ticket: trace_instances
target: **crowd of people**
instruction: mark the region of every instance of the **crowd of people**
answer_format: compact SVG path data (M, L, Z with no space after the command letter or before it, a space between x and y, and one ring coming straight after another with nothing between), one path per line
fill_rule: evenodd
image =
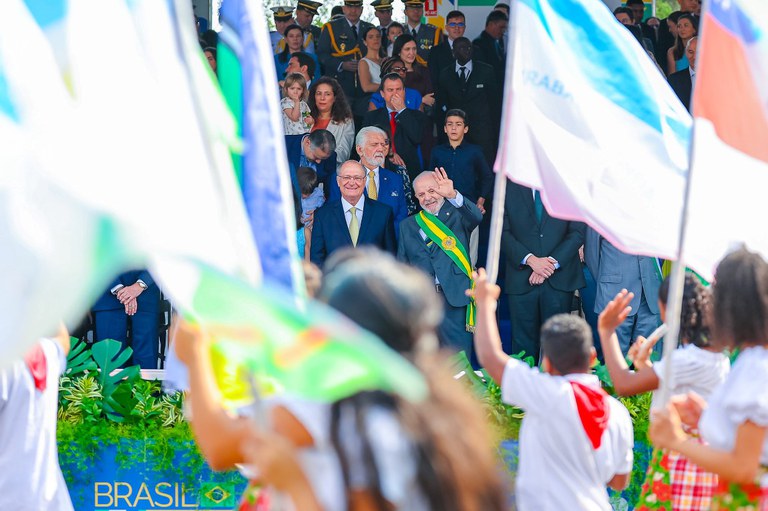
M636 510L768 509L768 263L759 255L740 248L721 261L712 287L691 273L685 277L679 346L668 359L654 361L670 293L658 259L624 253L585 224L550 217L537 190L509 182L505 199L500 286L487 282L481 250L486 240L506 62L508 5L500 4L487 14L485 29L474 41L464 37L466 18L459 10L446 15L445 32L423 21L423 1L405 1L405 24L392 21L392 0L373 0L378 27L361 20L362 0L346 0L340 12L321 28L312 23L321 2L300 0L295 7L274 7L273 43L288 162L296 205L296 242L304 262L308 293L355 321L416 366L428 384L429 398L417 404L383 391L364 391L329 404L286 394L270 397L260 420L233 415L223 407L212 370L205 331L179 320L175 325L174 350L189 370L191 423L202 452L214 470L253 464L257 469L240 509L282 509L286 499L300 510L505 510L611 509L606 488L625 489L633 468L633 429L629 413L619 400L607 395L591 368L598 359L605 363L618 396L654 392L649 437L656 446ZM46 339L22 360L0 372L0 473L7 474L17 459L42 460L30 470L41 493L20 477L0 479L0 498L31 499L30 509L71 509L55 460L55 385L49 384L63 372L68 337L60 332L57 343ZM680 0L681 10L662 20L646 16L643 0L629 0L613 14L633 34L687 107L695 71L699 0ZM120 274L94 307L95 336L128 342L126 331L131 331L135 363L156 368L157 349L157 325L160 291L147 271ZM481 404L450 371L449 355L462 350L500 386L503 401L524 409L518 468L513 487L498 466L495 440ZM205 33L200 43L215 73L217 64L215 34ZM510 333L501 339L499 300L507 301ZM673 397L665 407L657 393L665 385ZM531 356L534 368L520 360Z

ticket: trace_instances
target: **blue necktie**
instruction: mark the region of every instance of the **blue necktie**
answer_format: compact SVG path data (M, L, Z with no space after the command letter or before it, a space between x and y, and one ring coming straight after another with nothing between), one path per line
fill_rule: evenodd
M540 223L542 218L544 209L543 204L541 200L540 194L537 189L534 193L534 204L535 214L538 222Z

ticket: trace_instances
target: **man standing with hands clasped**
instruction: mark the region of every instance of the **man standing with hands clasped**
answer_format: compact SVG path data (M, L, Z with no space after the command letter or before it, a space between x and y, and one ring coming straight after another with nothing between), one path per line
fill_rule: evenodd
M464 293L474 285L471 279L472 269L467 250L471 232L482 222L482 213L471 200L466 200L453 186L444 169L440 168L432 172L421 172L413 182L414 191L423 211L407 218L401 222L398 249L398 259L422 270L433 278L436 291L443 299L445 311L444 320L440 327L441 341L457 351L464 350L468 355L472 348L474 325L474 303Z

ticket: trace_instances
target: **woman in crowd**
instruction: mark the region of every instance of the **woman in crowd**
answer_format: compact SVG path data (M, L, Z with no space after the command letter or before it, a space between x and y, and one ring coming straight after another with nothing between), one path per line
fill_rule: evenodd
M314 119L313 131L317 129L326 129L334 135L336 142L337 168L344 162L348 160L353 146L355 130L351 108L340 85L336 79L324 76L312 82L309 94L309 105L311 114Z
M286 43L283 51L275 55L275 66L277 73L278 80L282 80L285 76L286 71L290 61L291 56L295 53L303 51L304 35L304 29L295 23L287 27L284 32L284 36ZM320 77L320 65L317 58L314 54L308 53L315 60L315 75L311 77L314 81Z
M364 43L367 50L366 56L362 58L358 65L358 72L360 84L363 91L367 93L373 93L378 91L381 81L381 67L382 59L380 55L382 46L381 33L378 27L372 26L363 34Z
M685 53L685 48L689 40L698 34L698 22L696 18L690 14L686 13L681 13L678 18L676 26L675 44L667 51L667 73L671 74L675 72L683 70L689 67L689 63Z
M405 87L417 90L422 97L422 102L426 107L431 108L434 104L434 90L430 75L425 63L418 57L416 40L410 34L403 34L396 39L393 48L393 56L398 58L404 63L406 68L405 79Z
M713 497L711 510L752 509L763 511L768 508L768 439L768 348L768 265L761 256L742 248L726 257L718 266L713 291L713 338L720 346L738 350L739 354L725 382L714 391L706 403L693 392L684 398L674 400L664 409L653 412L649 435L655 446L678 452L703 469L719 474L720 483ZM708 445L702 443L684 432L683 423L699 432Z
M204 54L211 68L215 75L217 72L217 49L214 47L205 47L204 50Z

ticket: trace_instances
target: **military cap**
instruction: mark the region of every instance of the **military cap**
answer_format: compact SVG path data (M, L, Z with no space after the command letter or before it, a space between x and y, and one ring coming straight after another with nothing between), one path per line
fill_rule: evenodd
M300 9L304 10L314 15L317 15L319 7L322 6L322 2L319 2L311 0L299 0L297 6L297 10Z
M393 9L393 0L374 0L371 4L372 7L374 7L375 11L385 11Z
M345 6L356 7L361 7L364 5L363 4L362 0L344 0L344 4Z
M405 0L404 3L406 7L416 7L423 8L424 6L424 0Z
M273 11L274 20L279 21L285 21L293 17L293 12L294 8L291 6L275 6L270 9Z

